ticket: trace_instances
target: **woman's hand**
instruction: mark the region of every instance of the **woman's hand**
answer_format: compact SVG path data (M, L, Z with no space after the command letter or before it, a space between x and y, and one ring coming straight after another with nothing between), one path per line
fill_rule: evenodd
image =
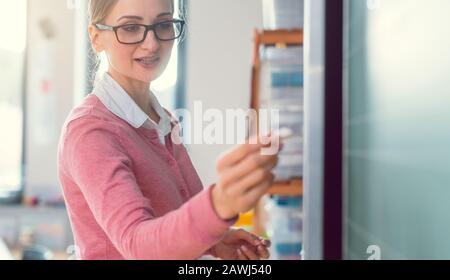
M217 169L219 176L219 182L213 187L212 194L212 198L213 204L218 214L222 219L227 220L232 218L253 208L262 196L266 194L267 190L272 186L274 180L274 176L271 171L277 164L278 160L278 154L268 155L263 155L261 149L270 146L275 143L274 146L279 147L275 141L279 141L279 137L271 137L269 144L263 144L259 141L249 141L248 143L238 146L227 153L220 158L217 163ZM258 144L249 144L256 142Z
M242 229L230 229L225 235L223 239L217 244L213 248L213 252L215 255L217 257L224 260L255 260L268 259L270 256L268 249L272 243L270 241L260 238L257 236Z

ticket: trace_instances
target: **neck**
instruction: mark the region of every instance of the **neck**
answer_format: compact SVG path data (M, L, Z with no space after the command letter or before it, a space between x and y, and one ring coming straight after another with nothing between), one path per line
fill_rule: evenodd
M110 68L108 72L111 76L126 92L133 100L154 122L159 123L159 116L151 106L150 93L150 83L146 83L128 78Z
M117 72L110 68L108 72L111 76L127 93L145 113L146 113L150 103L150 99L149 92L150 84L144 83L140 81L130 79Z
M111 76L125 91L141 109L146 115L156 123L159 123L160 119L159 115L151 105L150 96L150 83L146 83L128 78L110 68L109 68L108 72Z

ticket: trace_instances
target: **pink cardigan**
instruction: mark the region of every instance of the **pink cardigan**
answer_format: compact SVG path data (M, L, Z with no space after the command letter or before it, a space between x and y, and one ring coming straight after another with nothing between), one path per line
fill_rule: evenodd
M210 187L205 191L183 144L175 145L168 134L166 147L159 141L157 132L142 127L136 129L120 118L110 112L95 95L91 94L84 100L83 104L73 110L65 123L60 141L58 156L58 173L80 259L196 259L207 253L210 248L220 241L226 231L237 220L224 221L219 218L212 204Z

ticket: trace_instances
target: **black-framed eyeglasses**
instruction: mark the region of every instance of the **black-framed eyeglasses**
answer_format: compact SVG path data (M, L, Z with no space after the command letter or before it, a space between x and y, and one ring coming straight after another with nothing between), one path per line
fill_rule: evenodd
M149 31L153 30L156 38L161 41L172 41L180 38L184 31L185 21L177 19L170 20L161 22L151 25L137 24L128 24L117 26L112 26L100 24L94 24L100 30L105 30L114 31L117 39L119 43L126 44L138 44L144 42L146 38Z

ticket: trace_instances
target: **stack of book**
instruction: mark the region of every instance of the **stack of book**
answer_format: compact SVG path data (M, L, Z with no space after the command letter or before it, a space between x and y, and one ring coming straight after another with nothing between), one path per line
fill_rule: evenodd
M268 109L278 111L278 118L272 116L271 120L272 124L272 128L287 128L294 133L292 137L284 141L284 148L280 154L279 164L274 171L277 181L284 181L302 177L303 169L303 82L303 47L289 47L285 48L269 47L262 47L260 51L261 59L260 102L261 109Z
M277 181L288 181L294 178L301 178L303 174L303 83L303 47L292 47L280 45L273 46L261 46L260 53L261 68L259 89L260 91L259 99L260 109L274 109L279 111L278 118L271 118L272 128L288 128L295 135L284 142L284 148L280 155L280 160L278 165L274 171ZM290 30L303 28L304 0L263 0L264 24L264 29L269 30Z

